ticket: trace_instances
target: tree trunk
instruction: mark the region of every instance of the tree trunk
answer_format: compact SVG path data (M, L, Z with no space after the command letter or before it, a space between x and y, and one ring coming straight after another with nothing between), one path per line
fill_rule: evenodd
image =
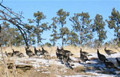
M120 33L118 31L117 36L117 45L120 46Z
M61 35L62 41L62 46L63 48L64 42L63 35ZM63 25L62 23L62 27L63 29ZM63 33L62 30L61 33Z

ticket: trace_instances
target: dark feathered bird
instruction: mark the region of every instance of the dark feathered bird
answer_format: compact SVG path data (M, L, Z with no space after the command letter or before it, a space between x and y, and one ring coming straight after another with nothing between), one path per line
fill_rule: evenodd
M34 51L35 55L39 56L42 55L42 51L40 49L38 50L37 51L36 47L34 47Z
M39 49L39 53L40 55L44 55L44 52L43 54L42 50Z
M63 55L68 56L72 56L74 54L70 53L72 52L68 50L64 50L62 47L61 51L63 52Z
M86 62L88 59L87 54L86 56L83 52L82 54L82 51L80 51L80 59L84 62Z
M34 53L27 47L25 47L26 53L29 57L31 57L35 55L36 54L32 54Z
M80 52L81 52L86 55L90 54L85 51L82 51L82 48L80 48Z
M13 55L14 54L9 52L8 54L5 50L6 57L7 56L8 57L12 57Z
M97 49L97 53L99 60L103 62L107 60L107 59L104 55L99 53L99 49Z
M22 57L24 57L24 54L22 53L17 54L19 55L15 55L21 58Z
M63 57L63 63L68 67L71 69L73 69L73 68L70 64L70 60L71 60L69 56L65 55Z
M47 52L42 46L42 51L43 55L47 55L48 54L48 50Z
M56 53L57 57L61 62L63 64L67 64L65 63L69 64L70 60L71 62L70 56L74 55L69 51L67 50L62 49L64 48L59 49L57 46L57 50Z
M13 51L12 55L15 56L20 57L24 57L24 54L19 52L20 51L14 51L16 50L12 49Z
M62 50L61 48L60 50L58 46L57 49L58 52Z
M105 46L104 51L105 51L107 55L115 54L117 52L115 52L111 50L107 50Z
M56 54L57 58L61 59L62 57L62 53L61 48L60 50L57 46L57 49Z
M13 51L12 55L13 53L13 57L14 56L18 55L20 52L18 51L14 51L16 50L12 49Z
M104 63L107 69L108 68L116 68L117 70L117 68L112 62L105 60L104 59Z
M63 59L63 54L62 56L63 52L61 51L62 50L57 47L56 54L57 58L59 59L62 64L64 64Z
M118 58L116 58L116 59L118 66L120 66L120 62Z

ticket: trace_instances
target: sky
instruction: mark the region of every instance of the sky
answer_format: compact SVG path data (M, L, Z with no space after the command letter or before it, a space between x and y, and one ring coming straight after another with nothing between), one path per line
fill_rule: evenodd
M99 14L103 16L104 20L109 18L107 17L111 15L111 12L113 8L114 8L119 11L120 11L120 0L4 0L3 3L6 6L10 8L12 8L13 11L17 13L22 12L23 12L23 15L25 18L23 22L27 22L27 20L28 18L33 19L33 14L38 11L40 11L44 13L45 16L46 14L46 20L45 18L44 23L45 21L49 23L50 25L51 21L52 23L51 18L57 16L56 13L59 9L63 9L65 11L70 12L70 16L68 17L72 17L74 14L75 13L88 12L92 19L94 18L96 14ZM114 35L113 31L108 29L107 24L105 28L108 30L107 33L108 39L105 41L108 41L114 38L114 36L112 35ZM45 38L51 37L50 36L50 32L48 31L43 34L44 39ZM71 23L68 21L67 25L71 26ZM48 40L50 39L46 39L46 40L43 41L45 42L50 41Z

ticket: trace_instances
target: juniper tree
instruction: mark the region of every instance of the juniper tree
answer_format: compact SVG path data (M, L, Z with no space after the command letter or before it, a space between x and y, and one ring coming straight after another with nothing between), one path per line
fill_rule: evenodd
M109 15L109 20L106 20L108 24L108 26L110 29L114 29L114 36L116 36L117 44L120 45L120 15L119 11L118 11L114 8L113 7L110 17Z

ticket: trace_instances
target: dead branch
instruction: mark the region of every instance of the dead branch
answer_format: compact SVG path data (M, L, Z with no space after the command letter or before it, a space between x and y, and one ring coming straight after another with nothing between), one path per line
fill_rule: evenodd
M24 25L25 25L22 21L21 19L24 18L23 16L18 14L14 12L9 8L5 6L0 3L0 7L1 7L5 10L0 10L0 20L6 21L12 24L17 27L23 37L24 40L27 47L29 47L28 43L27 34L25 30L24 29Z

